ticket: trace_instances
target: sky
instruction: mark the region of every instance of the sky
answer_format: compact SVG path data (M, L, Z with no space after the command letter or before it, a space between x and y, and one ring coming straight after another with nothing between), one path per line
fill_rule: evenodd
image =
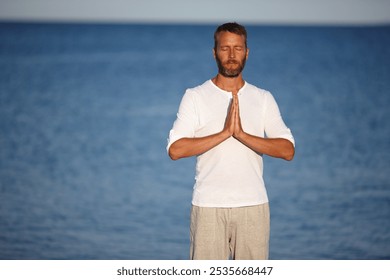
M66 22L70 21L83 22L87 21L98 22L151 23L219 23L227 21L237 21L241 23L264 24L321 24L344 25L367 25L390 24L390 0L190 0L60 0L0 0L0 21L55 21Z

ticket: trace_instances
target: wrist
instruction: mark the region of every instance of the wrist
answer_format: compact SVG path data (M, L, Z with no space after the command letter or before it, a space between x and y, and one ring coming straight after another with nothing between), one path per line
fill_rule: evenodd
M225 140L232 136L231 133L230 134L228 130L222 130L219 134L220 137L224 140Z
M240 131L235 133L234 136L236 139L240 141L244 141L247 134L242 130Z

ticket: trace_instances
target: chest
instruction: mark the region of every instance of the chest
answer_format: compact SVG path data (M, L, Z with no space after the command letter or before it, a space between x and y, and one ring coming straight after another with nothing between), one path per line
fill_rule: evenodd
M232 99L230 96L224 95L216 95L204 97L202 96L196 100L196 109L198 122L198 126L196 130L196 134L198 137L210 135L211 134L220 132L223 128L229 111ZM240 119L244 130L248 133L259 136L264 136L264 113L265 107L261 97L241 94L239 98Z

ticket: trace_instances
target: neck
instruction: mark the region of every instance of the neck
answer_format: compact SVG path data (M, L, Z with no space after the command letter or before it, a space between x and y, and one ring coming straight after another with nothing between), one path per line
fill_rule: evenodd
M239 76L232 78L225 77L220 74L217 75L217 76L212 79L212 80L216 86L217 86L223 90L231 92L236 95L240 89L244 86L245 82L243 79L241 73Z

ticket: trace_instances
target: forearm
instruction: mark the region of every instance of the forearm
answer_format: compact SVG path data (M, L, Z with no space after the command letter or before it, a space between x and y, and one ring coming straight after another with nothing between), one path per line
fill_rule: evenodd
M174 142L170 147L168 153L172 160L176 160L182 158L189 157L201 154L213 148L231 136L223 130L222 132L215 134L203 137L191 138L182 138Z
M265 138L259 137L243 132L236 136L237 141L238 140L251 149L256 152L261 154L265 154L272 157L281 158L289 161L293 159L295 151L294 145L290 141L286 139L280 138Z

